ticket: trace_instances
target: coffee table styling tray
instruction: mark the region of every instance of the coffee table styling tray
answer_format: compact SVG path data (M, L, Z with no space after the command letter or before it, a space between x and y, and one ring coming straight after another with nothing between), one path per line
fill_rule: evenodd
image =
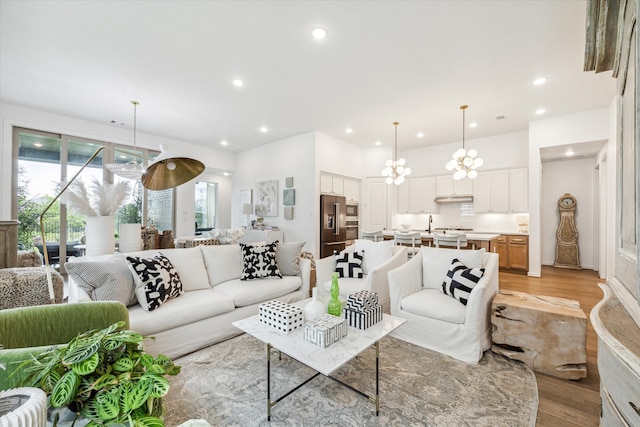
M339 340L347 335L347 323L345 319L328 314L322 314L309 321L304 324L303 335L305 340L321 347L327 347Z
M287 334L302 327L303 323L303 312L302 308L276 300L273 300L259 305L259 321L281 332Z
M345 318L350 326L360 329L366 329L382 320L382 308L380 304L378 304L378 295L374 292L364 290L353 294L349 295L344 312Z

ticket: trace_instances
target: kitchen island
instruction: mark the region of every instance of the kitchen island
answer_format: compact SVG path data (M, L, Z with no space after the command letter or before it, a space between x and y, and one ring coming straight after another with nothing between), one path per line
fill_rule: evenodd
M467 246L460 249L478 249L483 248L489 252L496 252L497 248L498 238L502 235L493 233L466 233L467 239ZM395 231L402 232L404 231L409 232L420 232L423 247L424 246L435 247L434 238L435 233L422 230L384 230L383 235L385 240L393 240Z

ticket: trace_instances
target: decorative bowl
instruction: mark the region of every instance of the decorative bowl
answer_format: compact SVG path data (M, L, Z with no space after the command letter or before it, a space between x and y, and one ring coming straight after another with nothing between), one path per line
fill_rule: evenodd
M402 224L400 225L402 229L407 230L411 228L411 225L409 224Z

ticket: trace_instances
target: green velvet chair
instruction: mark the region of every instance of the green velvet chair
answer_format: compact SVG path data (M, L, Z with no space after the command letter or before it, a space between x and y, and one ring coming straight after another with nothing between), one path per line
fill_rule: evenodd
M21 362L29 358L31 354L36 354L54 345L66 344L80 333L88 330L104 328L119 321L124 321L127 329L129 328L129 320L128 311L125 305L119 302L86 302L85 303L63 304L34 306L0 310L0 346L0 374L0 391L22 386L26 373L16 369Z

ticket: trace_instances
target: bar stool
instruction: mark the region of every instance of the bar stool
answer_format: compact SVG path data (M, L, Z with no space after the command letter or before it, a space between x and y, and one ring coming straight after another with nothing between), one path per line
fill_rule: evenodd
M456 248L460 249L468 246L467 236L465 233L457 234L445 234L433 233L433 239L437 249L441 246L458 247Z
M382 241L383 239L383 232L382 230L371 232L367 232L363 230L361 230L361 234L360 238L364 240L370 240L375 242Z
M409 259L419 252L422 242L420 232L405 232L395 231L394 234L394 244L399 245L408 246L408 251L407 249Z

